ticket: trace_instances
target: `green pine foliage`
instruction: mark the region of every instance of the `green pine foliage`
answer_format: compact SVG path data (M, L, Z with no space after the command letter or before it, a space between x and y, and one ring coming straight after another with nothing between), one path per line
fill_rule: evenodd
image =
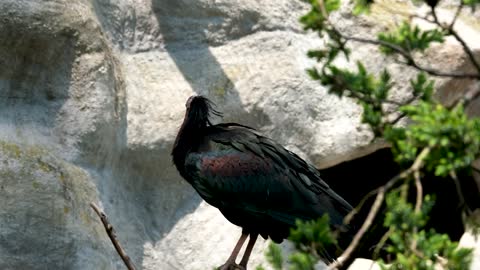
M327 214L318 219L311 221L297 221L296 229L291 229L289 239L295 246L296 252L290 255L288 259L289 262L288 267L289 270L313 270L315 265L320 259L324 253L325 249L338 244L329 226L329 218ZM265 253L267 260L274 270L282 270L287 265L282 255L280 247L278 245L271 243Z
M336 245L337 243L336 239L333 237L329 227L329 218L327 214L317 220L307 221L296 221L296 228L291 230L289 238L295 245L298 250L315 254L321 254L325 248L329 246Z
M390 244L386 245L386 249L390 254L394 254L396 259L388 265L381 260L378 261L382 269L387 270L434 270L441 266L445 269L456 270L468 270L472 257L472 249L458 248L458 243L450 241L447 235L434 233L436 232L432 230L428 231L422 230L428 218L428 213L433 205L433 200L430 195L425 196L423 205L420 211L416 212L413 206L404 199L397 190L389 194L386 199L387 213L384 222L385 227L389 228L389 236Z
M400 185L390 186L385 198L386 212L383 223L387 233L376 248L376 254L381 249L390 254L393 259L388 265L379 258L378 262L382 269L397 270L433 270L438 268L468 270L472 259L472 249L458 248L458 243L450 241L449 237L424 228L428 220L428 213L436 201L429 195L418 198L414 207L407 199L413 183L421 185L421 176L427 172L433 172L436 176L451 177L453 182L457 171L467 171L471 169L472 162L480 157L480 118L468 118L464 110L466 99L461 99L447 107L437 102L433 97L436 85L428 76L437 74L429 69L422 69L415 61L412 53L421 54L433 43L443 43L448 35L455 36L450 25L438 23L435 11L438 0L423 0L432 10L430 21L437 24L433 29L423 30L407 21L399 25L397 29L377 35L377 39L370 40L360 37L349 37L339 31L329 20L329 14L340 9L340 0L310 0L311 10L300 19L305 29L314 31L325 40L325 48L309 51L308 56L318 62L319 66L307 70L310 77L329 89L329 93L341 97L353 98L363 109L362 122L369 126L376 138L382 138L390 143L395 159L405 170L401 177ZM289 269L312 269L322 256L323 249L337 245L335 237L328 225L328 215L314 221L297 223L297 228L291 231L289 240L294 243L296 251L285 261L278 246L271 244L266 253L270 265L276 270ZM420 71L410 81L411 99L404 102L390 100L390 91L394 86L390 73L385 69L379 74L370 73L363 63L358 61L355 70L335 66L335 60L342 56L349 60L350 52L348 44L352 41L377 45L380 52ZM352 12L354 16L368 12L372 0L355 0ZM480 0L460 0L459 5L473 9L480 4ZM406 126L399 126L398 121L403 118L410 123ZM480 228L479 222L471 222L476 228ZM480 68L476 77L480 81ZM386 110L388 104L390 109Z
M266 257L271 266L272 266L274 270L280 270L282 269L284 264L283 259L281 252L281 248L277 245L271 243L268 248L266 252Z
M392 149L398 162L403 163L410 163L414 161L420 149L428 147L431 149L430 154L424 159L426 171L432 171L438 176L447 176L450 172L468 168L479 155L480 151L480 119L477 118L469 119L465 113L462 105L460 104L449 110L442 105L431 102L422 101L415 105L407 105L400 108L413 122L407 127L402 128L389 127L385 133L385 138L392 143Z
M437 29L423 31L417 26L412 26L409 22L405 21L395 31L388 33L379 33L378 39L389 44L395 45L407 52L418 51L423 52L429 47L431 43L436 42L443 43L445 34ZM391 47L387 47L382 45L380 48L382 52L388 55L395 53L395 52Z

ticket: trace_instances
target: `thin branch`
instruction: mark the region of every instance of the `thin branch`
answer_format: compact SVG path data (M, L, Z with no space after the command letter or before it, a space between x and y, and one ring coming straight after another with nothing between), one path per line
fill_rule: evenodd
M376 246L373 253L373 259L374 259L378 258L379 254L379 253L381 249L385 244L388 239L392 233L392 228L389 228L389 229L382 237Z
M349 224L353 218L359 211L363 206L366 203L367 199L376 194L383 188L387 190L391 189L395 185L399 182L398 181L407 177L414 171L419 169L423 164L423 160L428 154L430 150L429 148L425 148L419 155L413 165L408 169L396 175L392 178L384 185L378 188L371 191L366 195L362 199L358 205L344 218L344 223Z
M329 265L329 269L335 269L342 265L342 261L347 260L351 255L358 245L361 239L366 232L370 227L379 210L381 205L382 205L386 189L383 185L379 190L374 203L365 221L359 230L355 235L352 241L344 252L341 256L342 260L335 261L335 262Z
M398 107L399 106L404 106L410 104L416 100L420 96L415 94L407 100L403 102L399 103ZM407 113L402 112L395 118L392 121L388 122L387 123L387 124L394 125L398 122L407 115L405 114ZM397 109L398 111L398 108Z
M479 72L480 74L480 64L476 59L472 51L463 38L459 36L459 35L455 30L451 29L450 28L449 33L454 36L457 41L461 44L465 52L468 56L470 60L477 70L477 72ZM477 77L478 79L480 75L477 75Z
M454 17L451 22L448 28L451 29L453 29L454 26L464 6L464 2L462 1L460 1L460 6L459 4L455 13Z
M452 27L448 26L446 26L440 22L436 13L435 8L432 8L432 14L434 18L435 23L441 28L447 31L451 35L461 44L464 51L467 55L469 59L476 69L478 73L477 74L476 78L479 79L480 77L480 64L476 59L472 51L463 38L459 36L459 35Z
M431 10L431 13L434 19L434 23L442 27L442 26L439 22L439 21L438 17L436 13L435 6L430 6Z
M360 210L363 206L366 203L367 199L381 191L382 188L385 188L387 190L391 189L394 185L398 183L398 181L405 178L410 174L409 170L406 170L396 175L392 178L384 185L378 188L371 191L366 195L365 195L357 206L344 218L344 222L345 224L349 224L353 218Z
M420 174L419 170L416 170L414 173L415 182L416 190L416 196L415 213L420 213L423 202L423 188L422 184L420 180Z
M372 104L378 101L362 93L359 93L355 91L347 90L348 92L348 96L351 97L367 102L372 103ZM388 99L386 99L382 101L382 103L394 105L398 106L402 106L410 103L413 101L399 102L394 100Z
M406 116L406 113L403 112L399 114L396 118L389 122L389 124L394 125L400 121L400 120Z
M465 107L468 106L469 103L474 100L480 96L480 86L476 86L478 87L474 87L473 89L469 91L464 95L462 100L463 104Z
M479 73L480 71L480 64L475 57L475 56L472 51L463 38L459 36L456 30L450 29L449 33L453 36L454 36L456 40L462 44L463 49L468 56L468 57Z
M378 193L378 188L376 189L371 191L366 195L365 195L357 206L351 211L350 211L344 219L344 223L347 224L349 224L353 218L363 207L366 202L369 198L377 193Z
M415 18L420 19L429 23L434 24L435 24L434 20L430 19L427 17L414 14L413 15L412 13L411 18Z
M105 213L103 213L97 205L93 203L90 204L90 205L96 213L99 216L108 235L117 252L123 261L128 270L134 270L136 269L133 263L129 257L121 246L117 238L113 227L109 222L107 217Z
M328 14L326 10L324 0L318 0L317 3L319 4L320 10L322 14L326 20L326 21L330 23L328 19Z
M330 24L333 30L341 37L348 41L354 41L362 43L376 45L380 45L388 48L394 51L404 57L407 61L405 64L415 68L420 71L423 71L433 76L441 77L464 78L476 79L480 79L480 73L469 73L449 72L445 72L438 70L422 66L418 64L415 60L410 54L402 48L394 44L385 41L351 36L347 36L343 34Z
M415 210L414 210L417 215L420 213L423 202L423 188L422 184L420 180L420 172L421 171L417 170L413 172L414 176L416 189L416 199ZM417 247L417 241L414 237L410 247L412 251L416 251ZM416 225L413 229L413 235L416 235L418 232L418 228Z
M455 171L453 170L449 172L450 176L453 180L455 184L457 194L459 198L460 207L466 206L465 205L465 201L461 187L460 183Z

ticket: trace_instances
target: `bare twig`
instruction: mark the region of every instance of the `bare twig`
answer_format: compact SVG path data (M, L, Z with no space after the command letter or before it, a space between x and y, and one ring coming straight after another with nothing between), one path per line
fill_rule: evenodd
M347 224L349 224L353 218L363 207L366 202L369 198L377 193L378 193L378 189L376 189L371 191L366 195L365 195L356 207L351 211L347 215L344 219L344 223Z
M105 213L103 213L97 205L93 203L89 204L100 218L109 237L117 252L123 261L128 270L134 270L136 269L133 263L129 257L121 246L117 238L114 230L112 225L109 222L107 217Z
M462 207L465 205L465 201L461 187L459 180L455 171L453 169L449 174L453 181L454 181L456 189L457 194L459 198L460 207Z
M420 180L420 172L421 171L417 170L413 172L414 176L416 189L416 195L415 214L419 214L420 213L423 201L423 188L422 184ZM416 251L417 246L417 242L415 238L412 241L412 242L410 247L412 251ZM413 229L413 235L416 235L418 231L418 227L416 225Z
M388 122L387 123L391 125L395 125L397 123L403 118L407 115L406 114L405 112L401 112L392 120ZM402 102L397 106L404 106L410 104L416 100L420 96L415 94L407 100L403 102Z
M431 150L429 147L427 147L423 149L417 157L414 163L410 168L409 170L413 171L417 171L423 166L423 162L426 157L427 157Z
M320 0L316 1L318 2L320 9L320 10L322 14L326 20L326 21L330 23L328 18L328 14L326 10L324 0Z
M344 261L348 259L358 245L361 239L371 225L379 210L384 198L385 192L386 191L385 186L382 186L377 194L375 201L365 221L359 230L355 235L352 241L344 252L341 256L342 260L335 261L335 262L329 265L329 269L335 269L342 265L342 261Z
M471 90L467 91L462 97L458 99L449 106L446 107L450 109L461 103L465 107L467 107L469 104L471 102L480 96L480 86L474 86Z
M474 78L480 79L480 64L476 59L472 51L463 38L459 36L459 35L453 28L453 24L450 25L452 26L447 26L441 23L438 18L435 8L432 7L432 13L434 20L435 24L437 25L444 30L445 30L457 40L461 45L464 51L467 55L469 59L476 69L477 71L477 76ZM459 11L457 10L457 12L461 12ZM454 23L454 21L451 22Z
M414 173L415 182L416 190L416 196L415 213L419 213L421 209L423 201L422 202L423 196L423 188L422 184L420 180L420 174L419 170L416 170Z
M376 40L364 38L357 37L347 36L337 31L339 36L347 40L355 41L357 42L375 45L380 45L388 48L403 56L406 60L405 64L411 66L420 71L423 71L433 76L442 77L462 78L479 79L480 75L479 73L469 73L449 72L445 72L438 70L426 67L419 65L411 55L400 47L391 43L380 40Z
M476 59L472 51L463 38L459 36L459 35L455 30L451 29L450 28L449 33L453 36L454 36L457 41L461 44L466 54L468 55L469 59L475 67L476 68L478 73L476 74L480 73L480 64ZM480 75L477 75L477 80L480 76Z
M399 114L396 118L389 122L389 124L394 125L400 121L400 120L406 116L406 113L403 112Z
M412 17L410 18L413 18L420 19L429 23L433 24L435 23L434 20L431 19L425 16L422 16L414 14L410 16Z
M365 195L357 206L344 218L344 222L345 224L349 224L353 218L359 211L364 205L368 199L369 198L375 194L378 194L381 190L382 189L388 190L392 188L398 181L408 176L409 173L408 170L402 172L398 174L392 178L384 185L378 188L371 191L366 195Z
M382 237L376 246L373 253L373 257L375 260L378 256L381 249L385 244L388 239L392 233L392 228L389 228L389 229Z
M460 4L458 6L453 19L452 20L448 28L451 29L453 29L454 26L464 6L464 5L463 1L460 1Z

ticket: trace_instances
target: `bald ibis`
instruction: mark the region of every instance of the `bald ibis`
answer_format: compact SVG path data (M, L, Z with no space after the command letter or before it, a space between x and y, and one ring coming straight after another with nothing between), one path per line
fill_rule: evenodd
M185 118L176 138L172 152L173 162L180 174L198 193L206 202L220 210L227 220L236 225L242 227L242 234L226 263L221 266L220 270L239 269L246 269L248 260L258 235L279 242L288 237L290 228L295 227L295 220L314 220L327 213L330 218L330 225L335 229L346 230L342 220L352 209L351 205L334 192L320 177L318 170L312 165L274 141L258 134L254 129L240 124L232 123L212 124L210 120L211 115L222 115L213 108L213 103L203 96L192 96L187 100ZM239 265L234 262L248 235L250 237L245 253ZM333 256L325 252L326 261L334 260Z

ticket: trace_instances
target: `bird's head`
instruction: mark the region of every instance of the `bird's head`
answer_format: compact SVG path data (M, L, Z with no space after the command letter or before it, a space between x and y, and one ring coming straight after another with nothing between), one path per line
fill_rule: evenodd
M204 127L208 125L211 125L210 118L212 115L221 116L222 114L214 109L212 108L216 105L211 101L203 96L199 96L195 95L197 96L192 96L187 100L186 105L186 110L185 121L198 127Z

